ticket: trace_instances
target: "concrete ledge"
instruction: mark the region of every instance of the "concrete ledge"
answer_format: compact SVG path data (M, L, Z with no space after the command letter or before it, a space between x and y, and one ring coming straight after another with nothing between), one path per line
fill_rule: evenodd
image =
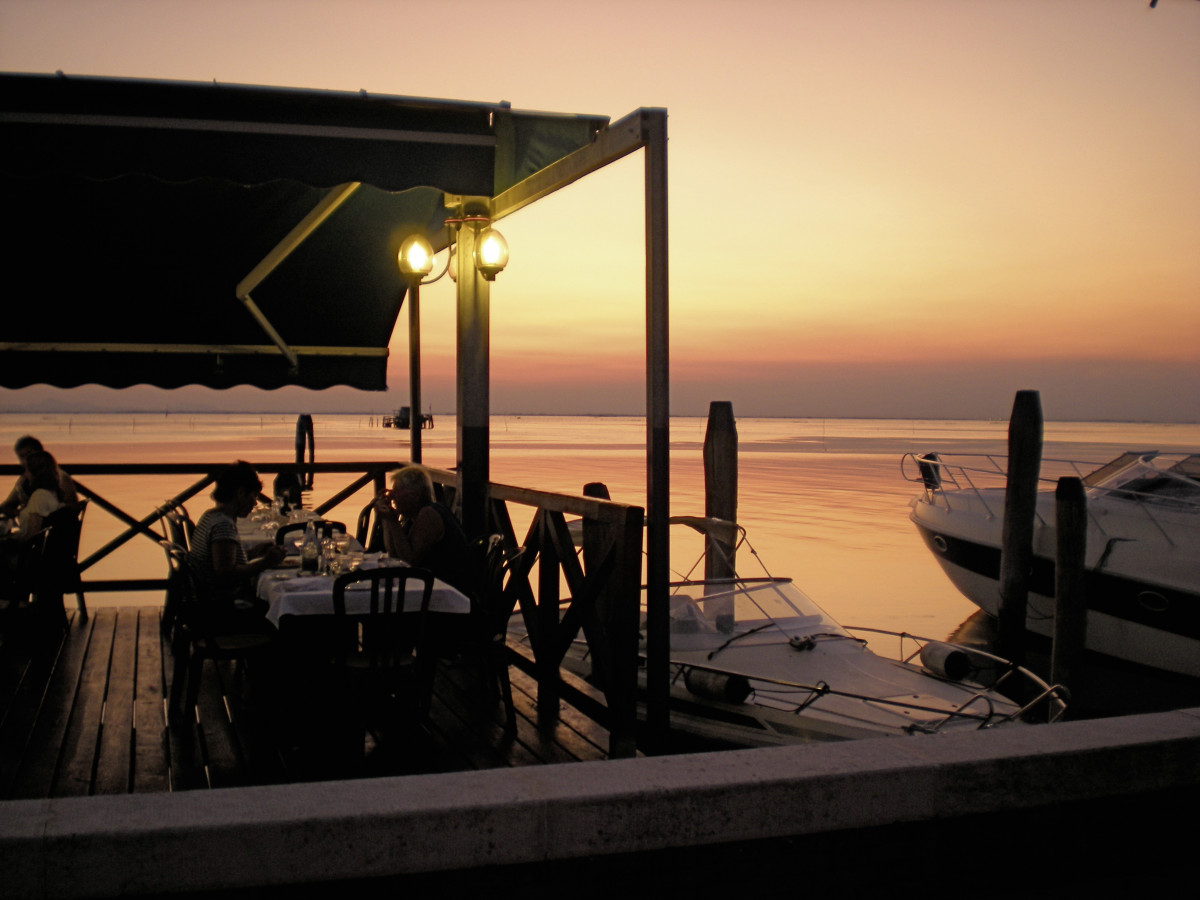
M429 776L165 794L0 803L0 881L7 897L94 897L286 885L633 853L742 841L755 841L899 823L927 822L1200 786L1200 715L1196 710L994 731Z

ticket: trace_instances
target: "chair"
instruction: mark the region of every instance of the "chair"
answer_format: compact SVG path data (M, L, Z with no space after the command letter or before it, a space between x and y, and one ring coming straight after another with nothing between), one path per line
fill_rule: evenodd
M41 570L45 543L48 536L48 529L44 528L25 541L13 548L12 568L8 575L0 584L0 612L6 615L27 606L31 599L35 599L39 574ZM61 601L58 606L58 613L63 613Z
M177 625L172 643L175 665L169 708L177 709L184 682L187 687L185 710L192 710L197 703L204 662L228 660L245 664L272 648L275 642L275 634L265 626L261 631L224 630L215 619L212 606L184 548L169 541L162 541L170 568L168 580L168 601L178 610ZM222 682L221 691L229 710L228 699Z
M425 621L431 599L434 577L428 570L412 567L385 567L347 573L338 577L333 584L333 610L339 624L339 633L352 636L338 645L335 660L337 676L359 710L358 724L378 736L378 729L371 726L381 712L387 725L398 716L405 719L413 713L423 715L428 709L432 685L431 655L425 649ZM369 588L369 613L347 615L346 592L365 582ZM405 612L405 596L410 582L419 582L422 596L417 610ZM351 618L354 622L350 628L343 627Z
M375 502L371 501L361 511L358 517L356 528L356 539L366 552L373 553L384 550L383 536L381 523L375 507Z
M77 503L64 505L45 517L43 527L48 530L35 592L39 603L63 603L64 595L69 592L75 593L79 612L83 621L88 617L78 560L78 552L83 519L89 502L84 500Z
M479 595L472 598L471 622L466 635L457 649L461 652L478 658L492 690L498 689L505 707L507 728L515 726L515 710L509 674L509 666L506 643L508 621L515 605L515 599L506 593L511 572L525 553L525 547L504 548L502 535L495 534L481 539L474 544L480 566Z
M288 523L279 527L275 535L275 543L280 546L284 546L284 540L287 534L306 531L310 522L319 533L322 527L328 527L331 532L338 532L347 533L345 523L321 519L314 519L308 521Z
M195 526L184 506L180 505L175 505L168 508L162 517L165 535L169 541L190 551L191 547L191 541Z
M194 525L185 507L176 504L163 514L162 520L164 532L169 543L179 547L186 551L190 551ZM162 635L171 635L179 619L180 591L167 590L160 627ZM168 563L170 563L170 554L168 550Z

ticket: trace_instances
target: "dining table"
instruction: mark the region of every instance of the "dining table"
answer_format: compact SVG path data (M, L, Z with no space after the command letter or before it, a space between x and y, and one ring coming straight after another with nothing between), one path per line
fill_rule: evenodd
M288 617L332 616L335 575L303 573L295 566L264 570L258 581L257 596L268 604L266 618L279 629ZM471 610L471 602L468 596L442 580L435 578L429 608L431 614L468 615ZM370 585L364 582L360 585L349 585L345 592L346 614L353 616L367 615L370 611ZM405 612L419 612L423 587L418 581L407 585L403 608ZM367 554L360 565L364 570L386 566L403 567L407 564L380 554Z

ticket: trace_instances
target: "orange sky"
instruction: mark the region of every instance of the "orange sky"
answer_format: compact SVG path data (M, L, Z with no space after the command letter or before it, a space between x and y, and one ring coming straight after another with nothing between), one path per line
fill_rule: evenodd
M622 115L642 105L669 111L673 411L702 414L708 399L732 399L741 415L1004 416L1017 388L1041 388L1047 417L1200 419L1200 2L1163 0L1153 12L1143 0L848 0L839 3L609 1L593 7L547 2L422 4L379 2L0 0L0 69L269 84L509 102L519 108ZM493 289L493 409L497 412L640 412L644 400L641 156L605 170L503 222L513 259ZM407 389L404 316L394 336L394 373L387 396L329 392L124 392L151 405L381 410L400 404ZM453 409L453 302L447 284L423 292L426 399L439 411ZM115 393L33 390L6 392L7 406L85 397L116 404Z

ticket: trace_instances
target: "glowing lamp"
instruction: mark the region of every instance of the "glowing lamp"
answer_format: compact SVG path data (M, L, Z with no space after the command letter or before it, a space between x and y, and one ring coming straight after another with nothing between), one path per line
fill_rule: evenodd
M430 242L421 234L413 234L406 238L401 244L398 255L398 263L401 273L409 280L418 282L431 272L433 265L434 253Z
M509 259L509 251L507 243L503 236L497 231L491 228L486 228L478 234L475 244L474 261L477 269L486 280L491 281L495 279L496 275L504 269Z

